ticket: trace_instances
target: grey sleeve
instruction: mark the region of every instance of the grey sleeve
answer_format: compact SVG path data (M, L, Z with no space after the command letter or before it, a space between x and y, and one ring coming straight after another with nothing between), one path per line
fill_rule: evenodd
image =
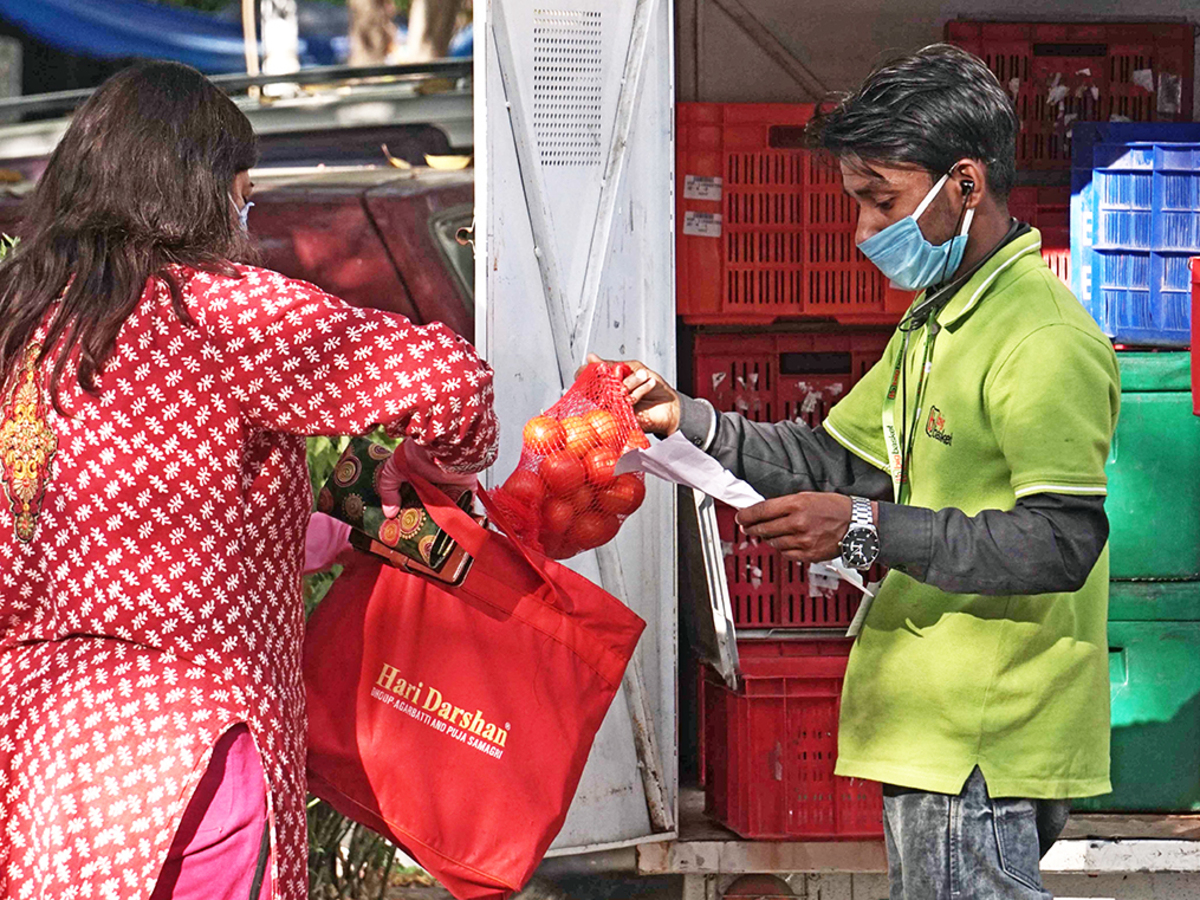
M810 491L834 492L876 499L892 499L893 492L891 476L852 454L820 427L813 429L803 422L757 423L735 413L718 415L709 402L681 396L680 432L700 448L705 450L735 475L751 484L760 493L769 498Z
M972 517L953 507L937 511L885 502L879 503L880 563L951 593L1002 594L1035 594L1078 590L1089 575L1108 539L1109 526L1102 497L1039 493L1020 499L1011 511L986 510ZM681 397L681 432L765 496L772 497L807 491L830 491L890 502L893 492L890 476L847 451L821 428L812 429L800 422L756 423L735 414L718 415L709 403Z
M1078 591L1088 577L1108 539L1109 527L1102 497L1046 493L1021 498L1011 511L985 510L972 517L957 509L934 510L886 503L879 503L880 563L947 592L995 595Z

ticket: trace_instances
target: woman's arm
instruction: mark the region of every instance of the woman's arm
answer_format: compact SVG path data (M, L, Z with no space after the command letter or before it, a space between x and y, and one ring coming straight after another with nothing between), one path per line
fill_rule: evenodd
M492 371L470 344L439 323L419 327L400 315L354 307L310 285L264 269L241 267L242 279L197 273L190 283L191 311L209 344L209 360L248 424L265 430L294 434L365 434L381 424L392 436L404 436L424 448L435 464L449 473L484 470L494 460L498 435L492 396Z

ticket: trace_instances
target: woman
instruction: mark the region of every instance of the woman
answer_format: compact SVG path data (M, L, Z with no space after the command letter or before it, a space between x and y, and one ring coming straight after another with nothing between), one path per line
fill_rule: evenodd
M478 471L496 452L490 371L469 345L441 326L418 327L392 314L353 308L309 285L242 263L250 249L242 225L256 151L251 125L230 100L192 68L150 62L114 75L80 109L52 158L27 211L22 243L0 270L0 767L0 895L15 897L304 897L306 893L304 697L299 665L304 622L298 578L311 500L305 463L305 434L363 434L380 423L418 445L445 472Z

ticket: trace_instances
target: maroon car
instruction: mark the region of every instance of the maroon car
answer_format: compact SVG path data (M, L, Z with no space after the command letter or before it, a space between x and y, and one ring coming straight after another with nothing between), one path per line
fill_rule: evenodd
M457 232L471 227L473 212L473 170L443 171L421 168L406 170L382 167L261 170L254 173L255 188L248 226L264 252L262 264L288 276L308 281L352 304L395 311L421 324L439 320L471 340L474 328L472 248L455 240ZM12 191L0 199L0 233L13 233L19 221L22 196Z

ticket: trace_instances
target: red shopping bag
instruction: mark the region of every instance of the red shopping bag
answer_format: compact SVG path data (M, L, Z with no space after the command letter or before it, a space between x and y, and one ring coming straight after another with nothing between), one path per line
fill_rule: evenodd
M618 600L588 580L553 561L532 554L502 534L482 528L431 484L409 473L408 477L432 519L474 556L474 564L460 587L406 573L371 558L341 576L310 619L303 652L309 726L308 771L310 791L350 818L364 824L401 846L457 898L505 898L525 885L563 824L597 731L616 692L645 623ZM480 490L480 497L495 518L490 499Z

